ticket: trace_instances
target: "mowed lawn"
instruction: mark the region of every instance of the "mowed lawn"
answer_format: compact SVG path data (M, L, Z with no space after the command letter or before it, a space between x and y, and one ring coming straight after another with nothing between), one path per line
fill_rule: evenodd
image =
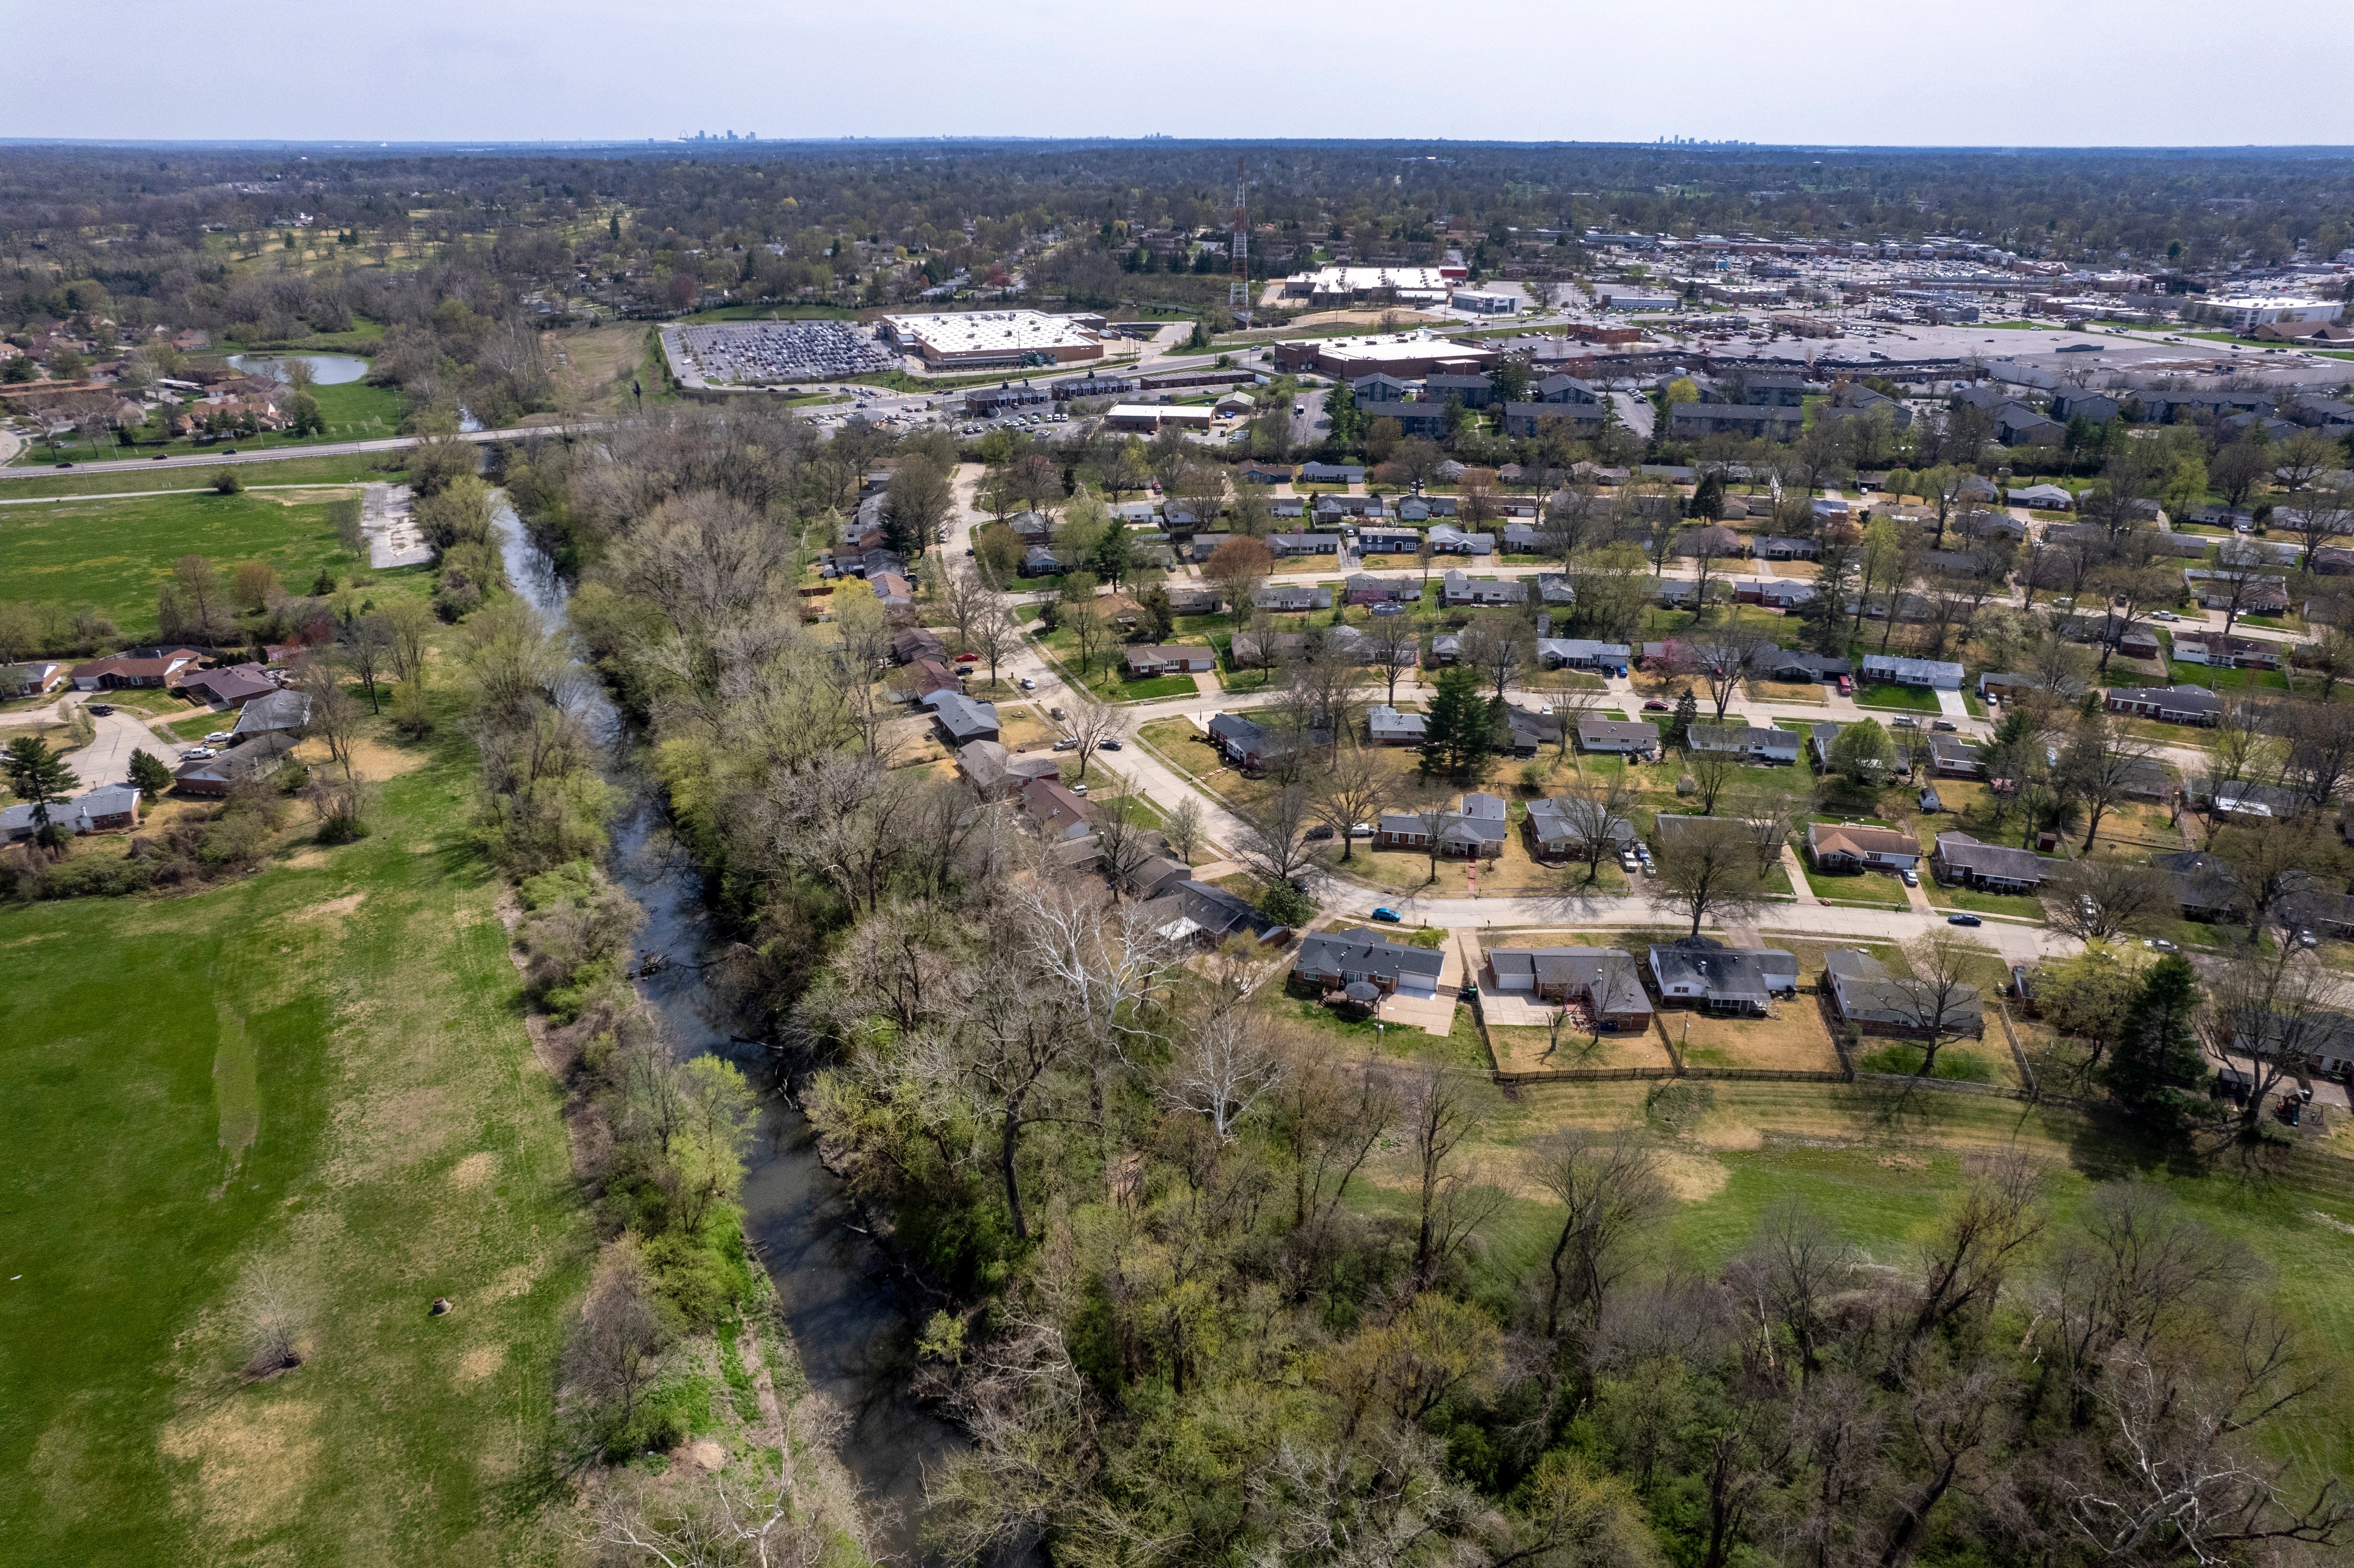
M27 602L58 601L74 609L90 604L107 612L131 640L153 634L156 627L156 594L179 557L195 554L211 558L227 577L239 561L257 558L273 567L289 593L307 593L323 566L343 584L366 566L365 556L342 549L329 514L330 493L297 492L154 495L119 500L80 500L0 507L0 597ZM374 573L387 586L405 577L423 585L423 567Z
M559 1117L561 1091L532 1055L489 868L466 841L469 748L451 740L387 783L372 837L340 850L310 847L303 821L269 870L191 897L80 901L0 909L0 1086L14 1144L0 1228L0 1563L535 1563L556 1560L541 1524L558 1347L591 1244ZM248 1385L239 1375L252 1349L239 1290L266 1268L306 1340L306 1364L277 1381ZM456 1309L429 1317L436 1295Z
M163 427L154 425L138 431L139 441L123 447L104 439L94 442L79 435L60 438L54 449L46 439L27 446L16 461L16 467L48 467L60 459L77 461L109 461L127 457L150 457L157 451L193 456L228 447L246 452L398 436L407 403L398 389L360 381L312 387L325 429L300 437L283 432L222 438L207 444L185 438L156 440Z

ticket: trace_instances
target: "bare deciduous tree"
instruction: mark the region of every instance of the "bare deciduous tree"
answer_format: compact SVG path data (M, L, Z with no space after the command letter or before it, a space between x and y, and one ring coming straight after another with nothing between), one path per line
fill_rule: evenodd
M1631 1262L1629 1243L1666 1204L1669 1197L1653 1152L1628 1131L1606 1136L1579 1130L1562 1135L1538 1156L1537 1179L1563 1207L1562 1224L1548 1260L1550 1274L1544 1317L1546 1336L1556 1335L1563 1312L1598 1316L1606 1296Z
M1240 1118L1281 1082L1283 1064L1258 1033L1258 1019L1246 1008L1230 1006L1199 1020L1178 1042L1163 1088L1164 1099L1172 1107L1204 1117L1221 1143L1234 1139Z

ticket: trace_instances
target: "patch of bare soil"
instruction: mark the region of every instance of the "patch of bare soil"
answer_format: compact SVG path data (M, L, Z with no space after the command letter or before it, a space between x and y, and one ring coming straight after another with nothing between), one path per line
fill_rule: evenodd
M453 1166L450 1174L451 1182L461 1191L472 1190L488 1181L496 1171L497 1155L490 1151L481 1151L463 1158Z

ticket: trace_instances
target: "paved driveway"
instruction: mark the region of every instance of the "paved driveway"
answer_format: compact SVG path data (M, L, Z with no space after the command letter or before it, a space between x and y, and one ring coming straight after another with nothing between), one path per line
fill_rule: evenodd
M65 760L80 779L80 791L127 780L131 752L143 747L170 763L177 755L166 747L136 713L119 708L107 715L91 716L95 733L92 744L66 754Z

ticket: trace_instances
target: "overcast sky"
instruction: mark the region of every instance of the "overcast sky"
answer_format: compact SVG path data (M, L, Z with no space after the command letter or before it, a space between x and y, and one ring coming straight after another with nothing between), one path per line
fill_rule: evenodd
M1665 5L1568 0L1284 5L1263 0L1148 5L1130 0L407 0L400 5L243 0L226 12L123 0L82 16L50 0L0 0L0 136L90 139L632 140L731 129L771 138L896 135L1308 136L1644 142L1663 135L1807 143L2051 145L2354 144L2354 6L2334 0L2243 30L2239 13L2186 0L1680 0Z

